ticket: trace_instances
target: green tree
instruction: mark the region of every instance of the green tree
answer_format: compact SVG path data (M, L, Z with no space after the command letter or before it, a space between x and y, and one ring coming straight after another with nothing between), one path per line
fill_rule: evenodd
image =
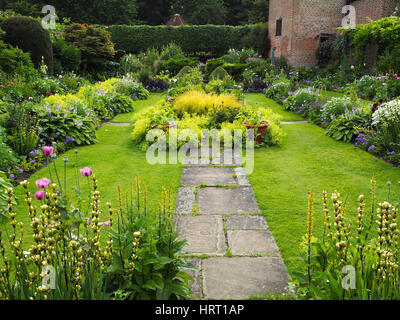
M269 0L243 0L242 3L244 10L245 11L247 15L247 19L246 23L251 24L268 21L269 13Z
M44 1L40 0L30 0L28 3L26 0L2 0L0 3L0 9L12 9L18 13L22 14L26 14L38 8L39 10L39 15L43 15L40 13L42 6L49 4L55 7L57 16L71 18L72 22L85 23L102 24L106 25L115 24L135 24L137 21L137 9L136 0L98 0L94 1L80 0L48 0ZM23 6L23 2L27 2L27 5Z
M138 0L137 5L138 3L138 18L143 24L156 25L161 25L165 24L174 12L171 12L171 6L169 1L159 0Z
M224 0L224 4L227 9L227 18L226 23L229 25L239 25L246 24L248 19L247 14L247 10L243 10L242 0Z
M188 23L196 25L213 24L219 25L220 24L225 24L227 15L227 10L224 4L224 0L204 0L200 1L194 0L174 0L172 3L172 10L174 14L177 13L181 14Z

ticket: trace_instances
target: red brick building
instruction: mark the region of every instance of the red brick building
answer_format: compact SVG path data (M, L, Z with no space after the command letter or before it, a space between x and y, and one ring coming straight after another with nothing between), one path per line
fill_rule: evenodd
M356 23L361 24L368 22L368 19L377 20L390 15L395 11L397 0L355 0L351 1L345 0L270 0L269 19L269 33L271 41L271 49L276 47L275 57L284 56L292 66L299 67L301 66L310 67L314 66L317 62L315 53L320 42L338 33L336 29L342 25L342 19L346 16L342 13L342 9L345 5L349 4L355 7Z

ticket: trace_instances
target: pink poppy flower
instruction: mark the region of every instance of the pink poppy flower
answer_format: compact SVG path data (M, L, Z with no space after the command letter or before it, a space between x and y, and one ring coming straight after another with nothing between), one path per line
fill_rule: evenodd
M47 178L43 178L38 180L37 179L36 184L39 189L43 189L48 188L49 184L50 184L50 180Z
M382 83L383 87L384 86L388 85L386 83Z
M80 169L80 171L83 176L88 177L92 174L92 170L88 167L84 167L86 168Z
M39 200L43 200L45 198L46 194L46 192L42 190L37 190L39 191L36 191L35 195L35 199L41 201Z
M395 74L392 76L397 78L398 76L399 75Z
M104 226L108 227L112 225L111 224L110 221L106 221L105 223L104 221Z
M54 151L53 147L49 147L45 146L44 148L43 146L43 152L45 156L51 156L53 153L53 149Z

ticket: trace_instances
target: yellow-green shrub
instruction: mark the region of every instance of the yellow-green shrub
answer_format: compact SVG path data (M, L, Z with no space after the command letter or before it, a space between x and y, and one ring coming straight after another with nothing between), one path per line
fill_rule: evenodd
M233 95L223 94L219 95L213 94L208 94L204 92L198 91L189 91L176 98L174 104L174 108L179 112L186 112L192 114L207 114L209 110L215 108L232 109L236 109L240 110L242 106L241 102Z

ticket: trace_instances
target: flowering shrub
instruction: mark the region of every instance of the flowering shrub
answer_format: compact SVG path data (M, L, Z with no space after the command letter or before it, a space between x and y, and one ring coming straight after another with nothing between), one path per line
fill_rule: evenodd
M314 91L310 88L302 88L298 90L289 98L291 99L286 99L283 104L285 108L286 109L308 116L310 109L311 106L316 103L318 97L315 91Z
M115 91L123 95L128 96L134 100L144 100L148 99L149 95L149 92L143 86L128 75L129 76L124 76L123 78L118 80L114 85Z
M381 146L386 149L387 152L394 151L400 151L400 129L399 125L400 117L400 100L394 100L383 104L373 113L372 118L372 124L376 129L377 134L380 138Z
M266 92L266 97L272 99L277 102L281 103L288 97L290 89L291 89L292 85L290 81L280 79L275 82Z
M33 110L39 115L39 126L40 130L39 135L42 144L46 144L66 138L68 135L77 145L86 144L91 144L96 142L95 122L96 119L92 110L79 99L74 101L69 105L57 104L53 105L46 101L41 105L35 106ZM65 97L65 99L69 99L69 97ZM61 100L64 102L69 100Z
M354 141L358 134L359 130L358 128L364 127L366 124L366 119L360 113L356 112L354 113L350 113L346 115L340 117L332 121L327 128L326 135L331 137L338 141L342 141L349 142Z
M356 87L359 93L361 98L368 99L372 99L376 97L379 89L382 87L380 80L373 76L367 75L366 75L357 81Z
M163 102L156 106L145 109L134 115L133 119L134 123L134 128L131 136L134 143L146 151L151 143L146 140L146 136L150 129L158 128L164 130L165 136L161 138L165 140L166 146L171 148L180 147L189 140L198 146L201 140L201 129L227 129L231 131L235 129L243 129L243 135L245 138L246 128L242 123L249 120L251 110L242 105L240 101L233 95L223 94L219 95L206 93L197 91L190 91L179 96L173 101L167 102ZM260 108L258 111L261 120L270 121L269 131L265 137L264 145L273 145L280 144L284 135L279 123L280 118L268 109ZM177 146L173 146L169 145L169 139L170 135L177 136L186 129L191 129L191 134L195 135L191 141L189 137L183 141L179 141Z
M366 201L364 195L360 195L358 200L357 217L354 233L352 232L350 222L346 222L345 209L339 193L333 193L331 198L333 209L329 207L327 192L323 192L323 203L324 223L322 232L318 234L314 232L314 195L310 192L308 198L307 229L300 248L304 256L305 268L293 273L294 279L293 284L298 293L308 299L348 299L353 300L400 299L399 288L400 274L398 266L399 260L399 230L397 222L398 212L398 207L386 202L375 204L375 188L376 182L373 178L371 182L372 188L372 211L367 212Z
M329 121L330 121L344 114L346 110L351 110L352 108L351 100L348 98L336 98L334 97L325 103L321 112L321 114L322 120Z

